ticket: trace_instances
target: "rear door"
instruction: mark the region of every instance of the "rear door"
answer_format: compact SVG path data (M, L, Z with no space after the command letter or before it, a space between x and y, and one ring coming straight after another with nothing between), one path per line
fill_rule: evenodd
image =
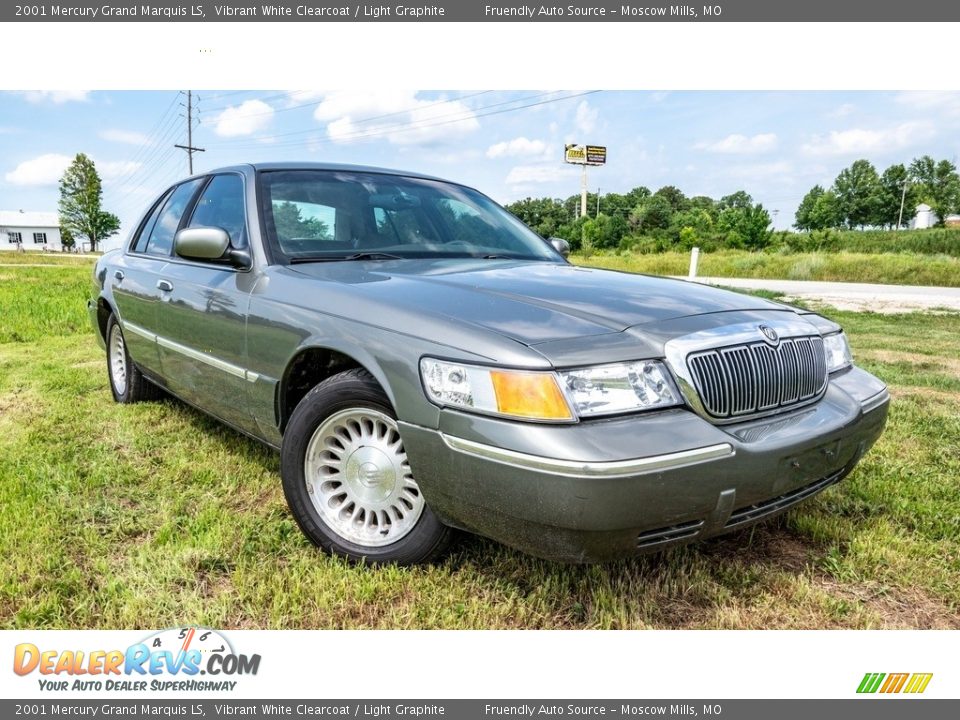
M163 271L161 279L164 283L160 313L159 344L164 373L171 391L205 410L242 429L253 430L248 400L248 383L256 381L256 376L247 372L245 330L250 291L255 280L253 273L236 269L225 261L196 261L174 256ZM234 249L246 249L248 241L243 177L231 172L210 177L181 227L217 227L227 231Z

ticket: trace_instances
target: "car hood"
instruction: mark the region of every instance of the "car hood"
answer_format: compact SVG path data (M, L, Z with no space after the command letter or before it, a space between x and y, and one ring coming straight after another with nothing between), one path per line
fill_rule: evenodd
M369 300L390 308L414 310L423 318L440 315L458 322L481 326L529 346L579 337L622 332L628 328L660 323L682 317L722 312L785 309L782 305L758 298L685 281L556 263L450 259L304 264L291 267L292 271L348 288L359 310Z

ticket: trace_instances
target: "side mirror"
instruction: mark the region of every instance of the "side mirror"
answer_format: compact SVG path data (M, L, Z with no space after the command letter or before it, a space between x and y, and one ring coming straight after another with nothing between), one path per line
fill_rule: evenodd
M174 241L175 254L188 259L213 260L222 258L230 243L229 235L225 230L215 227L182 228L176 235Z
M570 249L570 245L565 239L556 237L550 237L548 240L552 247L565 258L569 257Z
M235 267L250 267L250 257L248 252L244 250L231 249L229 234L221 228L215 227L196 227L180 230L176 235L174 241L174 250L177 255L187 259L202 260L216 260L225 259Z

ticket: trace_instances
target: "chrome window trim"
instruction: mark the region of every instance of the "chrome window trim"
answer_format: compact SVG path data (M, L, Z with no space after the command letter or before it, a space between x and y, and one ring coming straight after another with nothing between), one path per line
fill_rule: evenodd
M588 478L614 478L672 469L735 456L735 450L731 443L723 443L671 453L619 461L603 461L597 462L565 460L518 452L441 433L441 437L448 448L467 455L523 469L567 477Z

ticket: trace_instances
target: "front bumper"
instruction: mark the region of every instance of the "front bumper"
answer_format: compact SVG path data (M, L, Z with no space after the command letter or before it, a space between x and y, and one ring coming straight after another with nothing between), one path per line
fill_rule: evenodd
M890 397L881 381L855 367L832 377L828 390L817 404L769 418L721 427L683 409L562 426L521 424L444 410L438 431L401 422L401 431L414 474L432 509L447 523L486 536L541 557L571 562L593 562L637 554L738 529L772 516L834 484L848 474L883 431Z

